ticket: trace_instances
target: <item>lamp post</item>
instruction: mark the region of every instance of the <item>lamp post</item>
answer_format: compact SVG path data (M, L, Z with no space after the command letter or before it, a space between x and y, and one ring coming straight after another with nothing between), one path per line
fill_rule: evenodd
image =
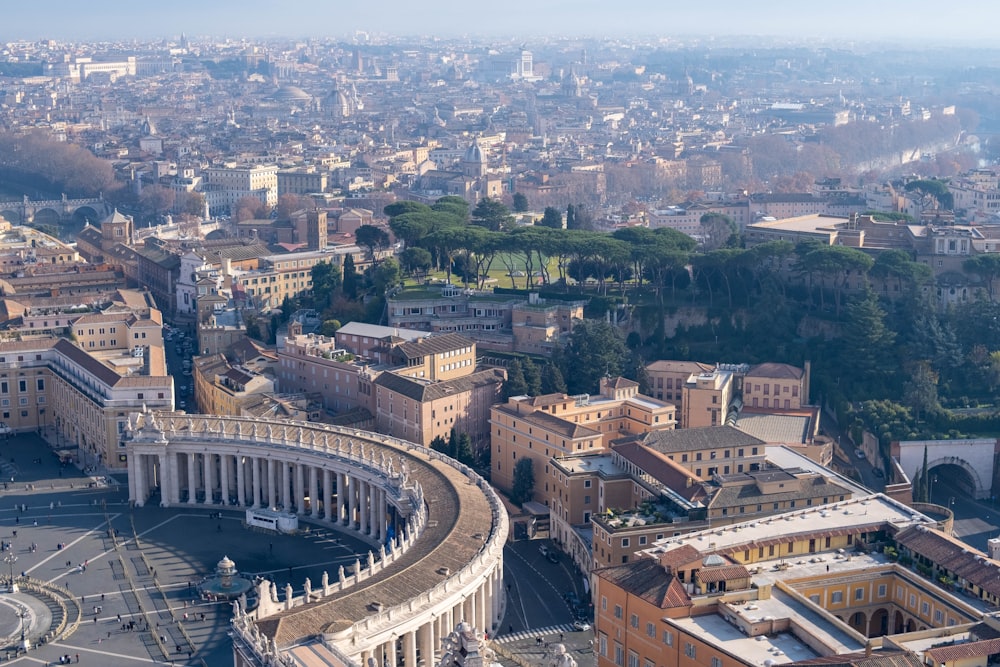
M29 611L26 609L22 609L19 613L21 625L21 646L26 651L30 649L30 640L26 638L25 620L29 615Z
M19 592L13 574L14 564L17 560L17 556L11 552L8 552L2 560L9 565L10 579L9 593L15 593Z

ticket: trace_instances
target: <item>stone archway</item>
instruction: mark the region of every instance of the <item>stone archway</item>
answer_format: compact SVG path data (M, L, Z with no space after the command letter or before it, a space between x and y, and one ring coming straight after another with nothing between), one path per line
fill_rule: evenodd
M889 634L889 611L884 608L878 608L873 612L868 625L868 631L865 636L871 637L876 636L881 636Z
M61 219L59 212L51 208L44 208L36 210L32 218L32 222L37 225L47 225L58 226Z
M984 485L982 478L977 470L964 459L959 457L951 456L936 459L928 462L928 475L933 476L947 475L959 485L963 487L971 496L976 498L989 497L991 484Z
M893 630L892 634L899 634L903 632L905 628L905 621L902 612L897 610L893 616Z
M2 217L12 224L16 225L20 224L22 220L22 216L20 212L15 210L9 209L0 210L0 217Z

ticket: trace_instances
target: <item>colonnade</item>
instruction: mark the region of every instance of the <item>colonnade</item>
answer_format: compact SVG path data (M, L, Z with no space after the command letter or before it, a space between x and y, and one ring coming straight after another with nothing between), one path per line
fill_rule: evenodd
M382 435L337 427L279 420L271 424L238 417L160 415L146 412L132 415L127 435L130 500L139 508L151 500L169 508L202 505L276 509L350 529L378 545L396 534L395 528L413 524L415 514L422 530L406 531L407 539L426 540L425 549L410 550L380 561L387 568L424 568L427 588L399 590L393 577L353 583L342 574L337 592L293 599L291 587L286 588L283 607L289 617L302 607L304 624L327 627L324 617L308 618L315 605L329 605L331 620L349 613L332 632L292 638L265 635L258 627L259 614L238 613L232 625L236 663L256 664L264 656L285 665L299 649L331 663L362 667L432 667L442 655L442 642L462 621L485 633L496 628L503 614L503 548L509 527L504 507L488 484L471 470L440 454ZM353 585L365 586L364 595L376 601L359 610L354 603L337 607L337 594L350 599Z
M133 451L129 459L130 496L140 508L158 488L163 507L203 504L273 509L347 526L380 542L386 538L391 514L386 490L372 481L349 471L335 471L319 462L303 461L301 457L282 456L280 451L250 454L215 452L180 447L151 454Z

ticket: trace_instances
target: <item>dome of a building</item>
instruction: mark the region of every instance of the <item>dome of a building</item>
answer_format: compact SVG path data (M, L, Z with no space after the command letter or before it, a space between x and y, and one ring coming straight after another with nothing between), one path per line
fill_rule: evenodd
M481 164L485 162L485 158L481 149L477 141L473 141L467 150L463 158L463 162L468 163L474 163Z
M280 87L270 96L272 100L281 101L300 101L305 102L310 101L312 97L299 87L291 85L285 85Z

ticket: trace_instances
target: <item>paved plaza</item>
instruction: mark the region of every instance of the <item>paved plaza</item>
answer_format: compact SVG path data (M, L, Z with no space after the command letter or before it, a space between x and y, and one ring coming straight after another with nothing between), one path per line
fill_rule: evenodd
M22 664L58 664L62 655L84 664L105 666L148 665L232 665L232 652L228 632L231 610L228 603L200 601L194 586L227 555L241 572L271 577L281 591L288 581L300 595L307 576L316 588L325 570L334 578L340 565L349 568L368 547L352 536L304 521L299 536L286 536L253 531L243 528L244 512L235 508L129 508L126 478L95 471L85 475L75 464L61 464L53 449L39 435L31 434L0 441L0 541L11 545L0 556L0 577L25 575L47 589L74 596L66 615L70 624L79 616L79 626L66 638L39 645L35 640L50 631L61 608L23 586L21 593L0 593L0 646L12 646L7 653L0 649L0 661ZM24 626L33 646L27 653L15 653Z

